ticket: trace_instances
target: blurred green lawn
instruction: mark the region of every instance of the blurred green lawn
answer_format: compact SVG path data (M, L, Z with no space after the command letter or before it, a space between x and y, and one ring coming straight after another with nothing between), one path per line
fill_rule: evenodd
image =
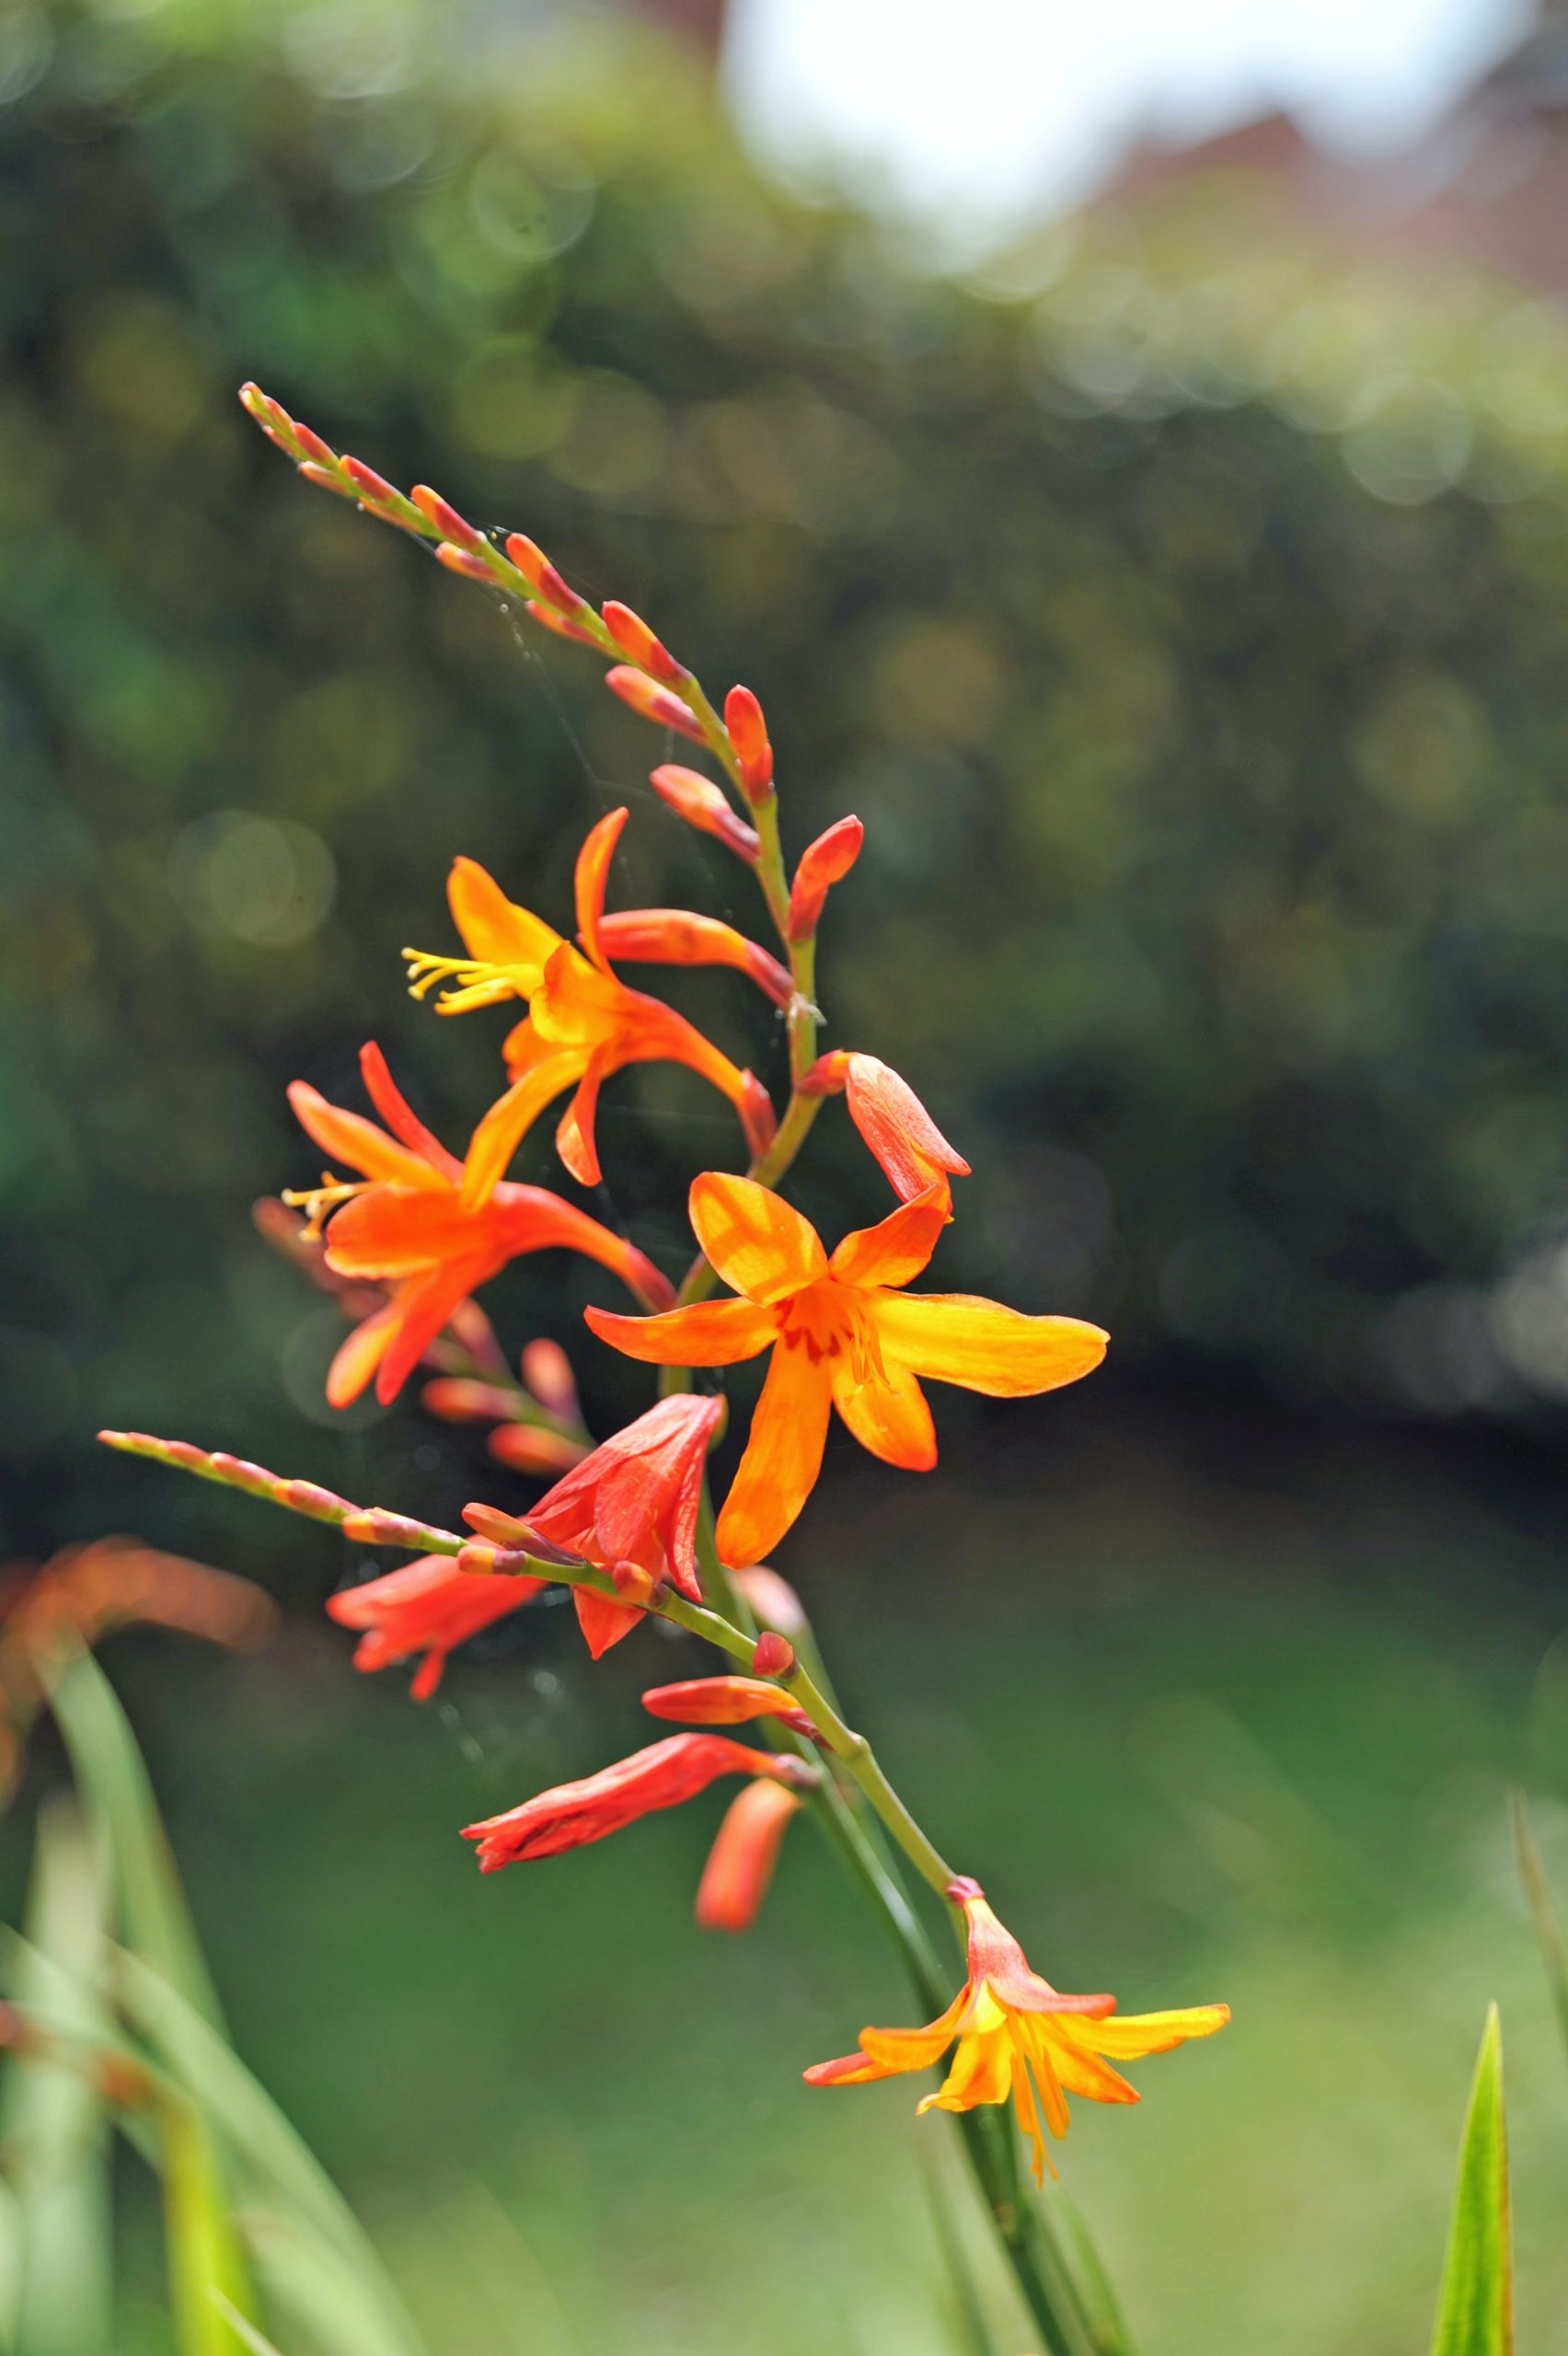
M1468 2077L1488 1999L1503 2004L1516 2166L1522 2346L1544 2349L1568 2293L1568 2078L1507 1851L1505 1787L1528 1784L1544 1847L1568 1889L1568 1672L1551 1530L1531 1535L1516 1467L1505 1522L1485 1502L1486 1468L1314 1437L1210 1484L1191 1431L1127 1449L1032 1409L954 1438L955 1482L927 1486L837 1458L799 1553L852 1712L864 1704L894 1774L1059 1985L1112 1985L1128 2009L1228 1997L1236 2021L1216 2044L1142 2065L1140 2111L1077 2110L1063 2172L1101 2237L1142 2348L1167 2356L1419 2349L1429 2327ZM358 1680L338 1632L302 1621L260 1661L213 1662L151 1637L122 1640L110 1661L140 1724L240 2046L361 2206L442 2356L666 2356L821 2348L912 2356L949 2350L920 2159L942 2160L946 2122L914 2122L908 2086L830 2096L799 2085L801 2066L848 2046L864 2021L910 2018L900 1977L811 1838L796 1835L758 1933L740 1943L704 1939L690 1924L690 1894L718 1808L701 1803L580 1855L480 1881L457 1827L647 1738L635 1692L688 1658L648 1629L594 1670L552 1611L509 1660L459 1660L438 1703L420 1711L391 1679Z

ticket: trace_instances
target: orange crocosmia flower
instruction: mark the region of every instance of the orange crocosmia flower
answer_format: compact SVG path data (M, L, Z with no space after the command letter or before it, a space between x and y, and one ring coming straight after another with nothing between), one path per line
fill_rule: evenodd
M1022 2131L1032 2145L1034 2179L1042 2183L1046 2164L1045 2130L1059 2140L1068 2129L1067 2093L1107 2103L1134 2103L1140 2096L1109 2062L1139 2059L1218 2031L1231 2016L1225 2004L1118 2018L1112 1995L1064 1995L1031 1970L1019 1942L999 1923L976 1883L963 1879L951 1885L949 1896L963 1905L968 1925L968 1981L939 2020L921 2029L864 2029L858 2053L813 2066L803 2074L810 2085L860 2084L929 2067L957 2040L957 2050L944 2084L917 2106L921 2114L934 2108L955 2112L1013 2099Z
M442 980L453 984L437 1001L443 1014L521 998L530 1010L504 1044L511 1086L477 1127L462 1179L465 1202L472 1209L487 1200L536 1118L563 1091L574 1091L555 1140L564 1165L582 1184L597 1184L601 1174L594 1133L597 1098L605 1080L628 1064L664 1061L685 1064L709 1080L736 1105L754 1154L764 1149L775 1128L771 1104L759 1080L738 1068L673 1009L622 984L612 968L604 910L609 865L628 813L623 808L611 813L590 832L576 864L576 907L581 950L536 916L510 901L484 869L467 858L455 860L447 886L451 911L468 954L461 960L407 951L416 997ZM701 962L714 962L716 929L670 912L668 962L681 963L696 941ZM665 954L645 930L635 935L638 955ZM738 936L725 962L748 963Z
M694 1552L706 1454L725 1413L721 1400L684 1393L661 1402L584 1458L515 1522L481 1506L467 1508L466 1518L488 1537L523 1546L535 1535L611 1574L628 1597L667 1583L696 1603L703 1600ZM627 1634L644 1614L640 1602L618 1600L576 1587L572 1598L589 1650L595 1659Z
M936 1439L919 1378L928 1377L994 1396L1032 1395L1078 1379L1101 1362L1109 1339L1101 1328L1068 1317L1030 1316L970 1295L910 1295L901 1288L926 1267L948 1217L947 1186L933 1186L874 1227L847 1234L829 1259L813 1227L780 1197L748 1179L709 1172L696 1179L689 1196L692 1223L708 1259L737 1298L693 1304L642 1320L588 1309L591 1330L635 1359L685 1367L726 1365L773 1351L745 1450L718 1524L718 1548L725 1564L738 1568L760 1561L793 1524L817 1478L833 1406L867 1449L894 1465L924 1472L936 1463Z
M728 1773L773 1778L801 1790L815 1787L816 1773L798 1761L772 1756L716 1734L685 1733L662 1740L584 1779L548 1790L514 1809L464 1829L464 1837L478 1841L480 1871L493 1872L511 1863L548 1856L601 1840L647 1814L684 1803Z
M371 1673L421 1653L425 1656L411 1683L412 1698L422 1703L437 1691L449 1654L484 1628L526 1605L548 1583L542 1579L471 1574L460 1570L450 1556L432 1554L329 1597L326 1608L330 1617L342 1626L363 1632L354 1653L354 1668Z
M801 1082L802 1093L823 1095L843 1091L852 1120L901 1200L909 1201L933 1184L945 1185L948 1175L968 1175L971 1166L948 1142L911 1088L895 1071L874 1057L854 1051L836 1050L821 1057Z
M738 1934L752 1928L768 1889L787 1823L802 1804L799 1795L779 1783L759 1779L744 1787L728 1807L704 1868L696 1900L696 1920L701 1928Z
M663 1303L674 1297L667 1281L634 1246L548 1190L515 1184L500 1185L477 1210L464 1205L462 1164L424 1128L396 1088L377 1046L363 1048L361 1062L367 1091L387 1127L330 1104L313 1088L296 1080L288 1091L292 1106L304 1129L328 1154L363 1173L359 1182L340 1183L330 1178L299 1199L309 1207L315 1225L328 1218L326 1262L339 1276L388 1281L392 1297L358 1325L340 1348L328 1375L327 1396L334 1407L350 1404L375 1377L377 1398L392 1401L431 1343L478 1288L514 1257L550 1246L575 1250L616 1273L642 1300Z

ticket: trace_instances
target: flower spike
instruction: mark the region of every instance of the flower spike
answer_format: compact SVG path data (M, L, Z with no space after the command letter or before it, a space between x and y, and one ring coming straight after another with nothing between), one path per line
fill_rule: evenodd
M941 2087L917 2106L921 2115L934 2108L955 2111L1013 2100L1023 2133L1032 2144L1034 2180L1043 2182L1046 2131L1059 2141L1068 2131L1067 2093L1107 2103L1134 2103L1139 2095L1108 2062L1138 2059L1216 2032L1230 2019L1225 2004L1117 2018L1114 1997L1063 1995L1031 1969L1021 1948L994 1914L977 1883L963 1878L953 1883L948 1895L963 1909L968 1927L968 1981L949 2009L925 2029L863 2029L859 2053L815 2065L803 2073L808 2085L857 2085L929 2067L957 2040L957 2054Z
M602 1840L647 1814L685 1803L726 1773L775 1779L797 1791L813 1790L820 1779L816 1771L798 1760L771 1756L719 1735L686 1733L662 1740L591 1776L548 1790L517 1807L464 1829L464 1837L478 1842L480 1872L492 1873L512 1863L552 1855Z
M731 1365L771 1350L771 1362L744 1454L717 1525L719 1553L734 1568L758 1563L794 1523L817 1478L833 1408L871 1454L907 1470L929 1471L937 1460L935 1434L919 1380L924 1376L993 1396L1030 1396L1079 1380L1101 1361L1109 1338L1101 1328L1070 1317L1031 1316L970 1295L909 1294L902 1288L926 1267L949 1215L946 1184L931 1186L873 1228L847 1234L829 1258L814 1229L780 1197L753 1181L709 1172L693 1182L691 1220L705 1254L734 1297L683 1307L643 1320L588 1309L590 1329L635 1359L686 1367Z

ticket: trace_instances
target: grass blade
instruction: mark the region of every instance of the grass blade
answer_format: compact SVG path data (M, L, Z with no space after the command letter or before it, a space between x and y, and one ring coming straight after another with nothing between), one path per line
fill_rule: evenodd
M245 2343L226 2316L236 2313L248 2322L253 2314L246 2274L210 2136L198 2110L182 2100L169 2099L159 2111L160 2162L164 2193L169 2294L179 2356L236 2356Z
M1568 2045L1568 1943L1544 1870L1523 1794L1516 1789L1508 1794L1509 1818L1518 1871L1531 1911L1554 2008L1564 2040Z
M11 2284L8 2317L11 2341L31 2356L98 2356L111 2344L112 2240L109 2180L109 2133L105 2105L89 2074L17 2059L6 2070L0 2125L16 2194L11 2214ZM59 1797L41 1810L26 1916L31 1953L19 1958L9 1992L19 2006L48 2004L68 2032L91 2038L105 2023L98 1991L109 1951L109 1877L102 1852L72 1801Z
M1500 2023L1495 2004L1489 2010L1475 2072L1462 2140L1457 2189L1431 2356L1512 2356L1514 2346L1510 2212Z

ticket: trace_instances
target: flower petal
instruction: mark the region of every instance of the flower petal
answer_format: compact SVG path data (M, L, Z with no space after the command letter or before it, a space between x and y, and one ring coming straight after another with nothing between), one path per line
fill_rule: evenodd
M755 1302L771 1302L784 1299L822 1276L829 1265L822 1244L813 1226L782 1198L752 1179L708 1172L695 1179L688 1197L691 1223L707 1257L725 1284Z
M376 1374L376 1398L384 1404L392 1403L427 1348L448 1322L458 1306L491 1271L490 1264L460 1261L442 1265L409 1281L398 1294L397 1321Z
M310 1138L335 1161L360 1171L365 1177L386 1180L409 1186L435 1186L443 1183L439 1173L420 1155L397 1143L380 1128L360 1115L332 1105L306 1082L295 1081L287 1089L289 1102L296 1118Z
M1097 1326L1066 1316L1030 1316L975 1296L890 1293L876 1300L873 1315L884 1351L917 1375L950 1382L991 1396L1032 1396L1082 1378L1101 1362L1110 1337Z
M940 2090L917 2107L921 2113L933 2108L955 2111L1006 2101L1012 2089L1012 2049L1005 2025L961 2038L951 2069Z
M651 1317L638 1318L587 1307L584 1321L597 1336L632 1358L647 1363L689 1367L713 1367L738 1363L756 1356L777 1338L777 1320L770 1311L748 1301L735 1299L698 1303Z
M477 962L513 969L520 995L528 996L536 988L550 956L560 944L561 936L536 916L511 902L484 869L468 858L455 859L448 879L448 899L455 924L471 957Z
M625 806L609 813L592 828L582 848L575 867L575 899L578 931L590 960L604 972L609 969L600 932L610 865L629 814Z
M461 1165L419 1119L393 1080L382 1051L375 1042L365 1042L359 1054L362 1078L373 1103L388 1129L410 1150L428 1162L441 1175L452 1181L460 1176Z
M330 1364L326 1381L326 1397L329 1404L340 1410L352 1403L370 1383L390 1345L401 1311L395 1299L363 1321L340 1345Z
M877 1058L859 1052L849 1052L845 1059L847 1105L856 1126L900 1197L908 1202L946 1173L968 1175L970 1166L944 1138L919 1100L900 1075Z
M937 1461L937 1444L929 1409L916 1379L897 1364L870 1371L863 1381L856 1383L851 1359L844 1354L830 1360L833 1399L841 1417L859 1442L880 1460L910 1471L929 1471Z
M476 1256L490 1242L496 1224L490 1206L477 1213L464 1210L453 1187L436 1189L379 1184L366 1194L349 1200L334 1216L327 1231L327 1265L339 1275L383 1278L404 1277L458 1254ZM508 1255L503 1242L495 1243L499 1263Z
M951 1212L946 1180L931 1185L873 1227L847 1233L835 1251L829 1265L841 1281L865 1288L894 1288L904 1286L925 1269Z
M574 1051L566 1051L531 1064L488 1111L474 1132L465 1161L463 1199L466 1208L474 1209L483 1205L502 1177L525 1135L544 1107L579 1078L583 1068L582 1057Z
M622 1605L586 1588L577 1587L571 1591L578 1622L592 1658L596 1660L628 1634L645 1615L641 1609Z
M592 1057L559 1124L555 1140L559 1155L569 1174L583 1186L597 1186L603 1174L596 1149L595 1119L600 1089L614 1067L612 1058L602 1053Z
M814 1358L804 1344L781 1342L777 1345L753 1420L747 1445L717 1525L717 1545L721 1561L733 1569L762 1561L798 1519L820 1471L830 1412L830 1383L827 1364Z
M1170 2050L1191 2038L1207 2037L1219 2031L1230 2019L1230 2007L1224 2004L1128 2016L1114 2015L1073 2027L1073 2034L1091 2043L1098 2051L1123 2061Z

